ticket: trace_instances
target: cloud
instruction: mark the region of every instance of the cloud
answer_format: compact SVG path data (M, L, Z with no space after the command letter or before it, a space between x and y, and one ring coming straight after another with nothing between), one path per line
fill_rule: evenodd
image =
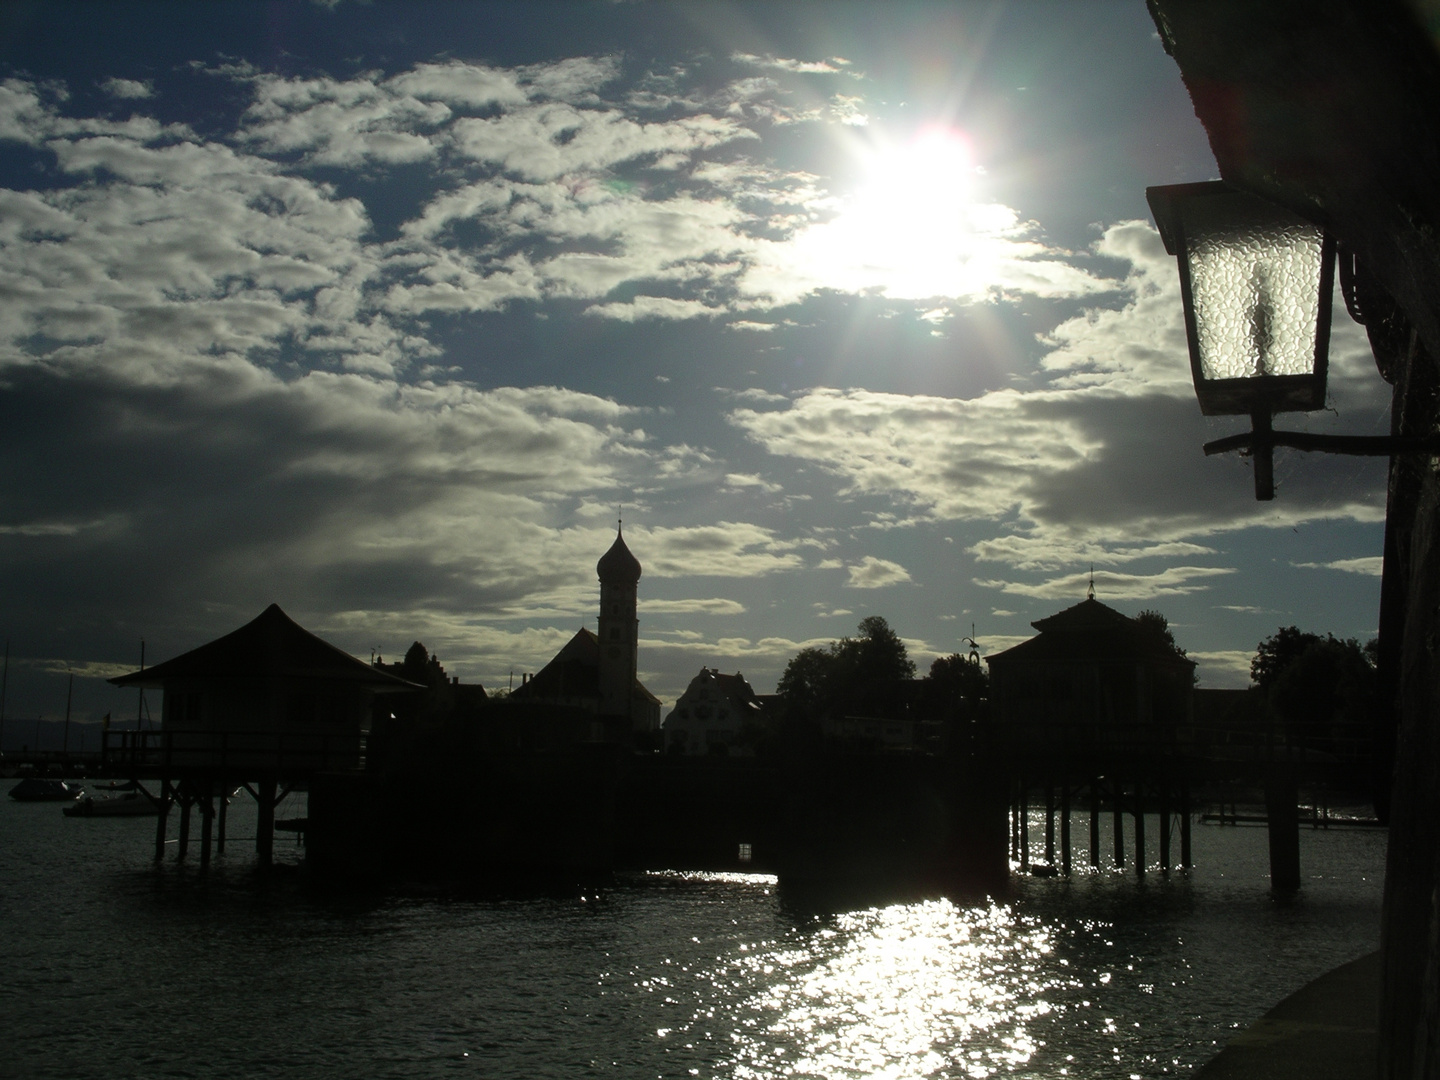
M1218 684L1234 688L1244 688L1250 686L1250 665L1255 653L1238 650L1221 650L1217 651L1189 651L1188 656L1197 663L1197 675L1202 686L1213 687Z
M1158 597L1184 595L1208 589L1207 579L1234 573L1233 568L1180 566L1171 567L1152 575L1135 575L1110 572L1096 573L1094 579L1097 598L1104 600L1150 600ZM1037 583L1014 582L976 579L976 584L986 588L998 589L1006 594L1027 596L1045 600L1080 599L1085 595L1090 580L1089 575L1076 573Z
M837 57L819 61L804 61L793 59L734 52L731 57L735 62L764 69L801 74L840 74L850 66L850 61Z
M1219 554L1213 537L1253 527L1277 528L1325 520L1383 521L1383 488L1354 483L1354 469L1320 455L1277 457L1283 500L1261 505L1249 497L1248 464L1237 456L1205 458L1198 447L1225 429L1200 416L1187 373L1182 316L1172 268L1150 226L1126 222L1105 231L1096 250L1110 258L1132 260L1114 307L1099 306L1051 332L1038 383L958 398L815 386L782 403L763 401L730 411L728 420L768 453L812 466L836 479L839 498L871 507L879 524L960 521L991 524L968 550L980 562L998 562L1029 573L1082 565L1113 566L1131 562L1185 560ZM1359 397L1343 418L1322 414L1291 419L1305 429L1320 430L1384 415L1373 390ZM1340 351L1345 371L1361 367L1347 329Z
M1323 562L1297 562L1291 564L1298 568L1335 570L1368 576L1381 577L1383 569L1383 556L1369 556Z
M755 489L767 494L775 494L784 490L782 486L768 481L757 475L730 473L725 475L725 484L729 487L735 489Z
M866 589L880 588L912 581L909 571L897 563L873 556L865 556L860 562L847 567L848 574L847 587Z
M129 100L136 100L154 97L154 87L148 82L118 78L108 78L101 83L101 89L112 97Z
M712 615L737 615L746 613L746 607L737 601L723 598L695 599L678 600L646 599L641 605L643 615L661 614L687 614L700 613Z

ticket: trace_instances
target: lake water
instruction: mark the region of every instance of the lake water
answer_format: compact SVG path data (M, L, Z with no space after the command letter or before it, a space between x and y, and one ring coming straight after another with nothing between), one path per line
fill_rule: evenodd
M229 849L202 878L194 848L189 865L152 864L153 819L68 820L56 804L0 803L0 1076L22 1078L226 1077L972 1077L1153 1077L1185 1074L1214 1054L1233 1032L1314 976L1377 947L1385 839L1381 831L1335 829L1302 833L1303 889L1289 900L1270 894L1264 829L1195 826L1193 872L1084 871L1072 880L1022 878L1004 902L898 901L840 913L818 913L763 876L647 874L557 895L492 896L418 885L373 892L317 889L300 868L301 851L277 836L278 870L263 881L254 873L254 806L246 796L231 806ZM278 811L281 817L303 813L303 795Z

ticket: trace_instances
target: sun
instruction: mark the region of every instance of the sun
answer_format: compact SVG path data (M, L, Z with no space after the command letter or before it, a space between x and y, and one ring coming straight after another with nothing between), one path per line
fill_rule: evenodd
M853 149L861 158L860 182L850 194L839 197L835 216L798 239L796 256L809 272L845 289L876 292L897 299L957 298L983 295L994 278L994 239L1014 226L1013 212L977 200L976 180L979 173L970 139L959 129L937 125L920 130L899 143L877 137Z

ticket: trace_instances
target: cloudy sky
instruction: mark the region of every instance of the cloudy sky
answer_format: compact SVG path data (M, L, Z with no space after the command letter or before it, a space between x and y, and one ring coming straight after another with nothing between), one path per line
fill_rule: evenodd
M597 610L596 564L623 513L626 540L641 562L641 677L669 705L703 664L742 673L766 693L796 649L851 633L866 614L887 617L923 668L972 633L989 653L1029 636L1030 622L1083 599L1092 565L1097 598L1124 612L1162 610L1208 686L1243 686L1256 642L1283 624L1366 639L1376 626L1384 496L1382 464L1277 451L1277 501L1257 504L1246 460L1203 457L1199 446L1244 424L1201 417L1190 387L1176 274L1149 220L1145 186L1215 177L1214 158L1141 0L1083 4L274 3L6 5L0 12L0 625L10 648L6 716L63 715L66 672L76 672L76 717L133 709L102 677L172 656L246 622L273 600L308 628L363 658L424 641L450 672L493 688L538 667ZM1340 307L1334 323L1329 410L1285 421L1307 431L1387 432L1386 396L1362 336Z

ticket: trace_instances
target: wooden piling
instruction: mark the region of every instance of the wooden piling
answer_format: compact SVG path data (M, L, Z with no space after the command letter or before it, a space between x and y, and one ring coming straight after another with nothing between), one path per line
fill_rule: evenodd
M183 860L187 857L190 829L190 818L192 794L187 785L182 784L177 793L177 797L180 807L180 819L177 846L177 861Z
M277 785L276 779L266 779L259 782L256 789L256 795L258 806L256 849L261 867L269 867L273 861L274 827Z
M198 793L198 800L202 819L200 865L202 872L208 870L210 862L214 820L215 814L212 791L208 783Z
M1029 852L1028 807L1028 788L1022 784L1019 802L1020 863L1023 871L1028 871L1030 863Z
M1271 762L1268 768L1265 783L1272 887L1281 890L1291 890L1300 888L1298 788L1294 767L1287 762Z
M1047 780L1045 788L1045 859L1047 865L1053 867L1055 863L1055 790L1053 782Z
M1162 778L1158 798L1158 816L1160 860L1161 869L1163 873L1168 873L1171 868L1171 859L1169 793L1169 786L1167 781Z
M1117 780L1112 782L1113 842L1113 864L1116 869L1123 868L1125 863L1122 793L1121 784Z
M1098 870L1101 864L1099 819L1100 815L1099 796L1099 783L1097 778L1093 777L1090 780L1089 846L1090 864L1092 868Z
M1190 806L1188 780L1182 778L1180 788L1180 827L1181 849L1180 859L1182 868L1189 869L1193 864L1191 842L1191 811Z
M163 859L167 828L167 823L173 795L171 784L168 778L162 778L158 807L155 840L155 858L157 862Z
M1143 797L1143 783L1137 783L1135 790L1134 810L1135 822L1135 867L1137 875L1144 875L1146 867L1145 840L1145 811Z
M219 785L219 798L216 844L215 850L217 855L224 853L227 829L227 817L231 786L230 782L222 778Z
M1071 873L1071 822L1070 789L1069 782L1064 782L1061 788L1060 816L1061 830L1061 847L1062 873L1068 877Z

